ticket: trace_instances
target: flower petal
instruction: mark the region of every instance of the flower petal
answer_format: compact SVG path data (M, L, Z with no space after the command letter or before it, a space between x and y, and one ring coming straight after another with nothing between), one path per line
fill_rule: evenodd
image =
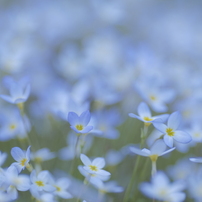
M157 140L153 145L151 148L151 154L154 155L152 154L157 154L158 156L162 154L166 149L166 146L163 140Z
M173 138L167 135L164 135L164 141L167 146L172 147L173 147Z
M167 126L165 124L161 123L153 123L153 126L158 130L164 134L166 134L166 132Z
M179 112L177 111L173 113L169 116L168 120L168 124L167 124L169 128L171 128L175 130L179 127L181 121L181 117Z
M79 119L78 115L74 112L69 112L68 115L68 121L70 124L70 125L74 126L78 124L79 124Z
M82 154L81 153L80 158L81 160L85 166L87 166L91 165L91 161L90 160L86 155Z
M46 181L47 183L50 177L50 175L49 171L45 170L43 171L42 171L38 174L37 178L42 181L46 183Z
M132 113L127 114L132 118L136 118L140 120L140 121L144 121L142 118Z
M99 158L95 158L92 162L92 165L94 165L99 168L103 168L105 166L105 162L104 158L97 157Z
M81 124L85 126L89 123L91 116L89 111L88 110L84 112L80 115L79 119Z
M174 150L176 148L174 147L162 153L160 156L164 155Z
M106 176L111 175L111 173L107 171L103 170L100 170L96 173L99 175Z
M147 104L143 102L141 102L138 107L137 111L138 111L139 116L143 118L144 117L149 117L150 118L151 117L151 113L149 108Z
M24 158L25 158L25 154L23 150L18 147L13 147L11 150L11 154L14 159L19 162Z
M181 143L188 143L192 140L191 136L187 133L182 131L177 131L179 130L175 131L175 134L173 138L177 141Z
M136 154L143 156L148 156L151 154L148 154L148 152L143 151L140 149L133 147L128 148L130 149L130 151Z
M189 158L190 161L198 163L202 163L202 157L198 157L194 158Z
M13 104L14 102L14 101L13 97L6 95L0 95L1 98L8 102Z

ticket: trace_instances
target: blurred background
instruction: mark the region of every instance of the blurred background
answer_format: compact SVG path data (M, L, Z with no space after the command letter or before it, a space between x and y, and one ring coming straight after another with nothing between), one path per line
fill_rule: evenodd
M109 0L56 0L34 0L0 0L0 7L0 94L9 94L4 81L7 76L13 77L16 81L26 77L31 85L31 92L28 100L25 104L26 114L30 123L29 135L32 145L32 151L47 147L52 151L57 153L58 157L42 165L42 169L47 169L53 172L57 169L61 170L67 174L72 162L70 147L74 140L67 119L68 112L73 111L79 114L88 109L92 113L91 121L94 128L100 131L99 135L95 132L96 136L89 137L86 153L89 157L106 157L108 169L112 174L111 179L117 181L119 185L125 188L130 178L136 158L128 152L127 147L131 144L140 144L140 131L144 124L139 121L128 117L128 113L137 113L137 106L142 100L148 104L154 115L179 111L183 115L182 127L189 131L195 142L185 146L177 145L177 150L168 157L159 161L159 169L166 170L168 165L173 165L181 158L201 154L200 144L202 140L201 123L202 81L201 77L202 73L202 28L201 24L202 16L202 1L168 0ZM9 119L15 115L15 106L0 99L0 120L1 128L7 124ZM5 139L1 137L6 135L0 130L1 151L9 153L12 147L20 146L26 149L28 145L20 145L18 132L10 138ZM106 201L122 201L124 193L110 194ZM76 165L82 165L78 157L72 177L83 181L83 177L79 172ZM150 178L150 166L142 177L147 182ZM131 201L148 201L139 193L137 198L132 198ZM5 165L7 166L14 160L9 157ZM154 132L151 125L148 133ZM144 156L139 171L145 162ZM193 129L198 128L197 136ZM60 151L66 147L65 153ZM189 192L189 197L194 198Z

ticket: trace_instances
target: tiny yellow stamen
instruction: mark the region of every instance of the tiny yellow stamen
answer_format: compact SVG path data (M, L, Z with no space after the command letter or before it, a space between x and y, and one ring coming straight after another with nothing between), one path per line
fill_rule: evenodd
M158 155L154 154L155 155L151 155L150 158L152 162L156 162L158 158Z
M152 121L153 119L148 117L144 117L143 120L148 121ZM144 122L144 125L148 127L149 126L152 124L149 122Z
M91 165L89 166L92 171L98 171L97 167L95 166Z
M61 190L61 188L57 186L55 186L56 189L59 193Z
M35 183L39 186L44 186L44 183L41 181L36 181Z
M10 124L9 127L12 131L13 130L16 128L16 125L14 124Z
M155 101L157 98L155 96L151 95L150 98L151 100Z
M146 121L152 121L154 119L147 117L142 118Z
M24 158L20 161L20 165L23 166L25 166L25 164L27 160L28 159Z
M76 125L76 129L80 131L83 130L83 125Z
M174 132L175 133L172 128L167 128L166 131L167 135L170 136L174 136Z

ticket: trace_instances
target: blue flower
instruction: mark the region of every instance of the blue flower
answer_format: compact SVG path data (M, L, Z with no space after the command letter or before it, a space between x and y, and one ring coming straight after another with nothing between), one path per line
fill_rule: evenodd
M90 120L91 116L89 111L88 110L84 112L79 116L74 112L69 112L68 115L68 122L69 122L71 126L70 126L75 132L84 134L90 132L93 128L93 126L87 126Z

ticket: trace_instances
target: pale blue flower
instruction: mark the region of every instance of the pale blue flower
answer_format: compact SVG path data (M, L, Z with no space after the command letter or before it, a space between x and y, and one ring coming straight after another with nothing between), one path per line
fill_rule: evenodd
M69 122L71 126L70 126L75 132L83 134L88 133L93 129L93 126L88 126L88 124L90 120L91 116L89 111L88 110L84 112L79 116L74 112L69 112L68 115L68 122Z
M14 79L10 77L6 77L4 80L5 84L8 89L10 93L10 95L0 95L1 98L10 103L15 104L21 103L25 102L28 98L30 93L30 88L31 90L30 84L28 82L26 77L23 78L18 81L19 82L14 81Z
M140 184L140 189L146 196L150 198L155 199L162 201L175 202L180 202L184 201L185 197L185 193L184 193L181 191L185 188L185 184L183 182L179 181L173 182L172 184L170 183L168 178L164 173L159 171L153 177L152 175L151 183L149 183L145 182Z
M178 129L181 121L181 117L179 112L173 112L169 117L166 125L162 123L155 123L153 124L155 128L159 130L159 131L163 133L164 137L163 136L164 141L168 147L173 147L173 141L176 140L177 142L184 143L184 144L189 143L192 139L190 135L186 132L179 130Z
M132 114L134 113L129 113L129 116L133 118L136 118L142 121L147 125L151 124L149 123L160 122L165 122L167 119L169 115L167 114L160 115L156 116L152 116L151 113L151 112L147 104L143 102L141 102L138 107L137 112L138 110L138 115Z

